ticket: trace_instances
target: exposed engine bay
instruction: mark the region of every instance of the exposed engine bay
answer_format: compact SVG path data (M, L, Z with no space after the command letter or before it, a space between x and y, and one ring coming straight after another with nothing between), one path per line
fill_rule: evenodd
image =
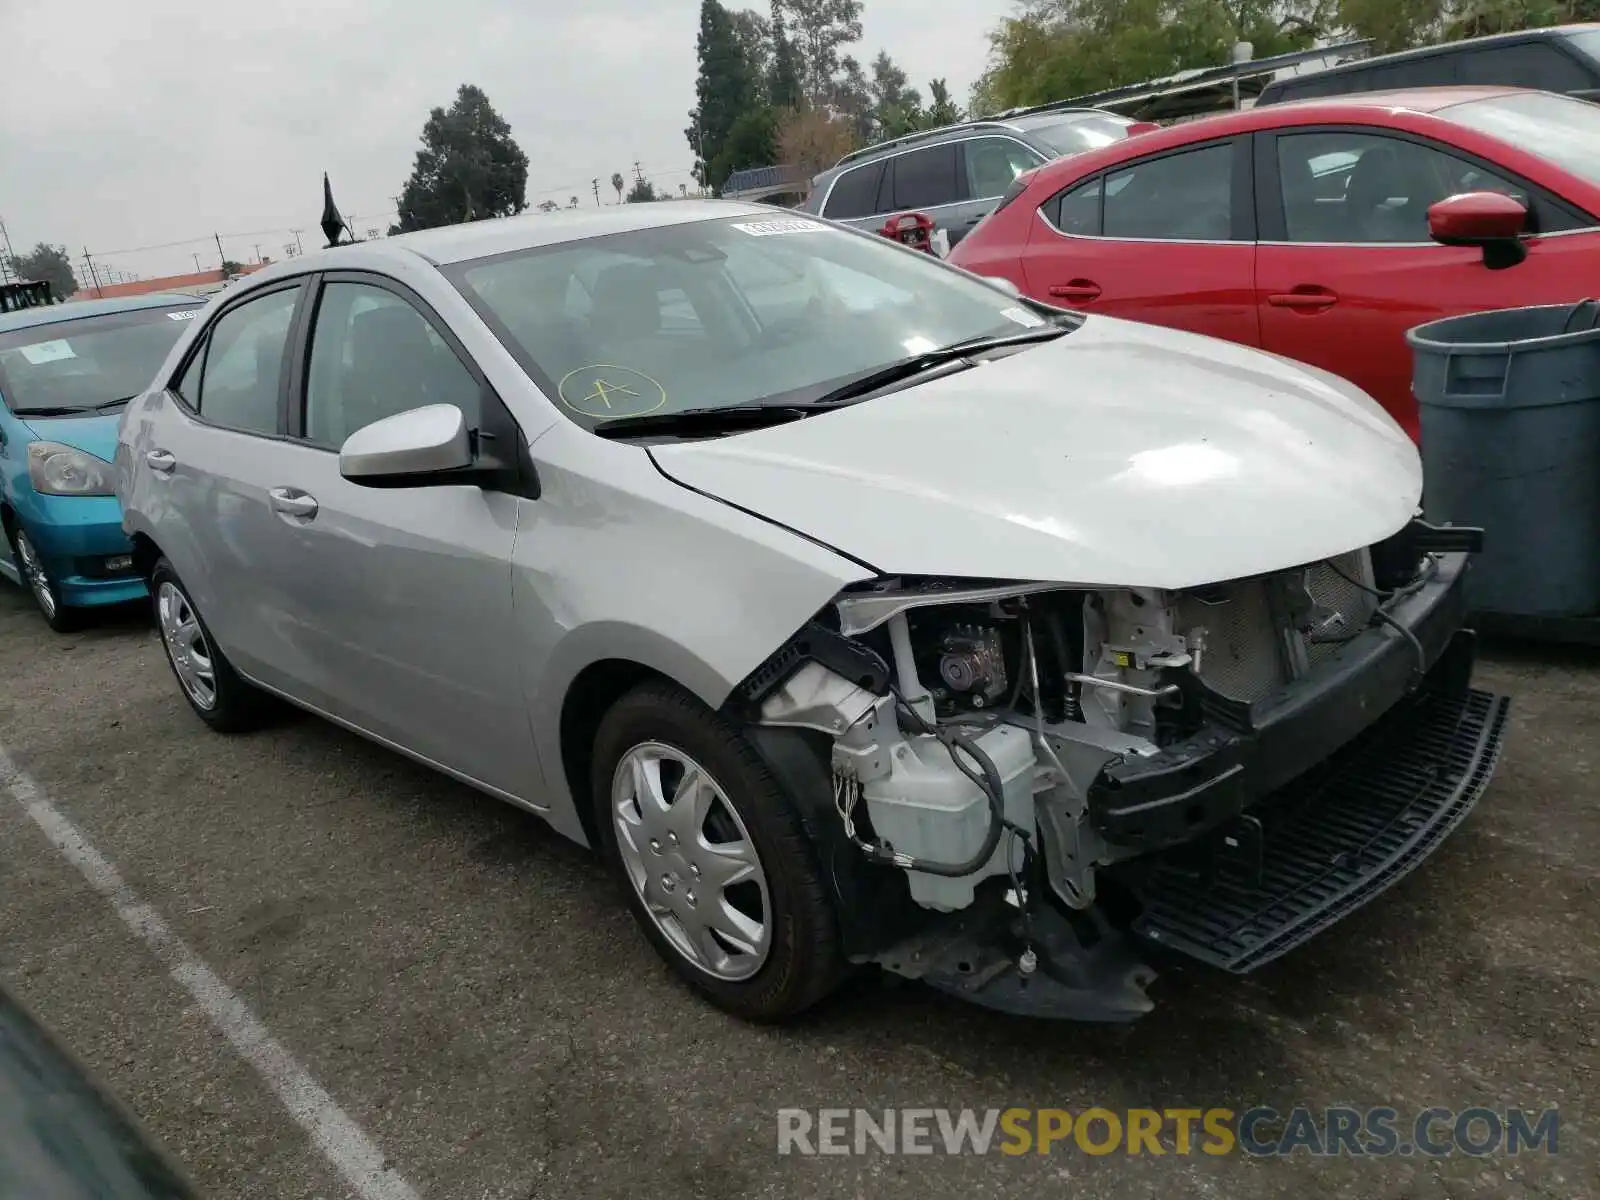
M1094 916L1104 877L1140 860L1161 863L1129 877L1158 877L1174 853L1205 843L1215 873L1215 854L1254 853L1258 879L1273 852L1254 813L1270 794L1310 773L1426 684L1465 696L1473 648L1457 646L1463 534L1416 523L1390 543L1262 576L1179 592L895 578L847 591L746 684L757 724L827 733L835 817L865 864L903 873L911 902L929 914L960 914L994 881L1020 935L1004 957L1023 980L1041 967L1032 922L1046 910ZM1298 927L1273 934L1284 949L1309 935ZM1491 762L1498 732L1479 749ZM1373 871L1370 895L1386 886Z

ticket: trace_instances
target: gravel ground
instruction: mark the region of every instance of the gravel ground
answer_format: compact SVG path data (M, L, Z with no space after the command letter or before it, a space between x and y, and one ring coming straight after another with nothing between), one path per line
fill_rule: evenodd
M1246 979L1178 969L1156 983L1157 1011L1133 1027L1087 1027L1013 1020L875 977L853 987L796 1028L749 1028L702 1005L675 984L634 929L615 888L588 855L525 816L308 716L235 740L210 735L185 707L142 614L114 615L70 637L50 634L17 589L0 584L0 747L251 1010L428 1200L595 1196L852 1196L937 1198L1028 1195L1427 1198L1600 1196L1596 1090L1600 1051L1600 785L1600 656L1498 647L1487 653L1478 682L1516 697L1508 751L1480 808L1419 872L1315 942ZM354 1195L261 1078L12 798L0 793L0 983L34 1007L174 1152L210 1197L287 1199ZM779 1157L776 1112L783 1107L1278 1107L1297 1105L1561 1109L1559 1153L1445 1157L1092 1156L1061 1146L1052 1155Z

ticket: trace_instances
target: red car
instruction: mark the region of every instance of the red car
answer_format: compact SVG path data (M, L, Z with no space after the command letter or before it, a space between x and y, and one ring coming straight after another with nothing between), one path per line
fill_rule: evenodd
M1002 277L1046 303L1174 327L1240 342L1329 370L1363 387L1416 438L1418 423L1405 330L1436 317L1495 308L1573 301L1600 294L1600 105L1549 93L1507 88L1433 88L1281 104L1189 122L1044 165L1019 178L997 209L952 251L949 261L978 274Z

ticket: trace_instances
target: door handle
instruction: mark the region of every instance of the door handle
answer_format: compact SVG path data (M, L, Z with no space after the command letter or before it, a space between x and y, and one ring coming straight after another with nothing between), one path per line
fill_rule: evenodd
M1063 284L1049 286L1047 290L1051 297L1076 301L1090 301L1101 295L1102 289L1096 282L1084 279L1075 279Z
M147 464L152 470L164 474L169 474L174 470L176 463L175 457L170 453L163 450L150 450L145 456Z
M1267 301L1270 306L1307 311L1318 311L1330 307L1336 303L1339 297L1333 292L1325 288L1310 286L1304 286L1285 293L1273 293L1268 295Z
M314 497L288 488L274 488L269 491L271 505L274 511L284 515L307 519L314 518L318 511L318 503Z

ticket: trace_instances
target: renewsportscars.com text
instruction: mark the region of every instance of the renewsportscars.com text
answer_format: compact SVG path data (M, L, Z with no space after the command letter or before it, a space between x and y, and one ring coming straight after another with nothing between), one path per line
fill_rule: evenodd
M1391 1107L1296 1107L1285 1112L1262 1106L1240 1112L1225 1108L1107 1109L935 1109L787 1108L777 1111L777 1148L780 1155L946 1154L953 1155L1083 1153L1094 1155L1248 1155L1268 1158L1302 1153L1313 1156L1425 1156L1557 1153L1559 1121L1557 1110L1431 1107L1406 1113Z

